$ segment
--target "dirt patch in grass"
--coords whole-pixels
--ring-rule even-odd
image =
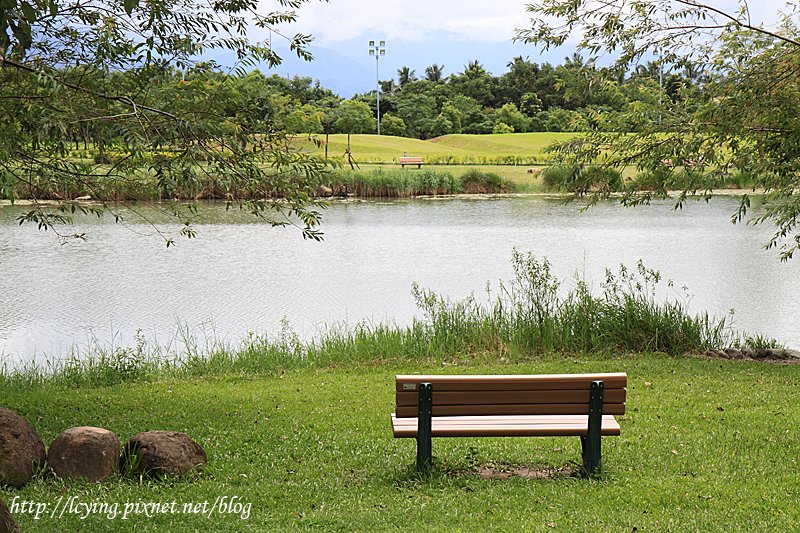
[[[479,465],[471,469],[455,471],[452,474],[456,476],[478,476],[484,479],[498,480],[507,479],[515,477],[526,479],[545,479],[569,477],[580,477],[581,471],[579,467],[572,465],[567,465],[562,467],[540,466],[530,466],[499,464],[492,464],[490,465]]]

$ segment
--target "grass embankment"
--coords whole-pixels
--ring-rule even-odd
[[[222,348],[208,354],[190,353],[175,361],[139,346],[68,363],[48,376],[32,369],[0,377],[0,403],[30,419],[47,443],[69,426],[94,425],[108,428],[125,439],[142,430],[169,429],[187,432],[205,447],[211,462],[199,477],[158,481],[117,477],[100,484],[59,480],[45,472],[21,490],[0,489],[0,497],[10,504],[29,501],[49,506],[38,521],[29,513],[16,516],[26,531],[103,530],[285,530],[290,528],[362,530],[415,529],[509,530],[669,530],[780,531],[793,529],[800,519],[798,461],[800,404],[796,400],[800,366],[670,356],[728,342],[722,323],[688,315],[681,303],[658,303],[653,295],[661,277],[643,268],[610,275],[600,294],[590,295],[580,283],[573,291],[561,292],[545,261],[515,253],[515,278],[502,286],[496,298],[482,304],[472,299],[451,303],[430,292],[415,290],[424,317],[407,328],[369,326],[332,334],[306,346],[288,331],[275,340],[252,339],[238,349]],[[414,440],[392,438],[389,419],[394,400],[395,373],[569,373],[625,370],[629,375],[627,414],[621,418],[622,437],[605,438],[603,480],[583,480],[569,475],[581,454],[577,438],[435,439],[433,475],[422,480],[414,473]],[[237,513],[183,513],[185,503],[211,506],[222,497],[238,502]],[[477,471],[501,474],[519,466],[543,473],[540,479],[489,479]],[[177,512],[134,514],[135,504],[175,501]],[[108,505],[85,517],[84,507],[50,516],[57,503]]]
[[[337,194],[352,194],[363,197],[404,197],[433,194],[532,192],[540,190],[540,182],[535,173],[528,173],[531,165],[542,165],[548,160],[543,150],[550,143],[572,134],[535,133],[496,135],[451,135],[427,141],[397,137],[370,135],[352,135],[352,156],[360,168],[352,172],[348,168],[336,169],[319,177],[320,184],[333,190]],[[19,198],[56,199],[71,199],[87,196],[113,201],[157,201],[167,199],[223,199],[228,186],[207,172],[202,172],[187,182],[162,184],[151,171],[143,170],[133,171],[123,179],[108,179],[102,176],[110,167],[93,163],[98,151],[91,147],[83,150],[73,150],[68,154],[72,162],[93,168],[92,173],[95,177],[63,182],[53,179],[38,179],[18,184],[16,192]],[[334,163],[348,167],[348,162],[342,158],[346,145],[346,135],[331,135],[328,155]],[[425,164],[422,169],[411,168],[401,169],[396,161],[404,153],[423,157]],[[295,145],[323,157],[324,152],[305,137],[298,137]],[[465,180],[464,174],[473,174]]]
[[[502,178],[499,174],[485,171],[477,167],[466,170],[462,168],[457,174],[441,170],[437,167],[430,168],[415,170],[405,170],[389,168],[377,168],[368,171],[356,170],[336,170],[323,177],[321,183],[329,189],[329,194],[343,196],[395,198],[412,197],[426,195],[480,194],[491,194],[517,192],[522,188],[510,180]]]
[[[61,496],[83,502],[119,503],[119,515],[111,520],[104,515],[49,517],[16,516],[25,531],[125,530],[284,530],[295,528],[330,530],[521,530],[718,531],[790,531],[800,522],[798,461],[800,404],[795,400],[800,377],[797,366],[676,358],[646,353],[615,358],[545,356],[499,363],[496,354],[439,358],[395,359],[387,352],[377,364],[348,364],[259,375],[239,373],[75,389],[56,385],[1,389],[0,402],[27,416],[48,443],[67,426],[100,425],[115,431],[124,439],[144,429],[168,428],[187,432],[206,447],[211,462],[198,478],[159,482],[116,478],[100,484],[61,481],[45,475],[21,490],[0,490],[0,496],[8,502],[16,498],[55,505]],[[577,438],[434,439],[435,469],[430,479],[418,479],[413,471],[414,440],[392,438],[388,416],[394,405],[393,375],[397,373],[550,373],[624,371],[629,373],[628,412],[621,420],[622,436],[603,439],[605,472],[602,481],[583,480],[551,471],[570,467],[581,455]],[[239,502],[252,505],[246,520],[244,507],[238,513],[137,515],[121,520],[123,505],[139,502],[209,502],[209,508],[219,496],[238,497]],[[544,479],[485,479],[473,473],[478,466],[501,471],[518,465],[552,473]]]
[[[367,134],[351,135],[351,153],[354,160],[359,163],[380,163],[397,164],[403,155],[423,157],[426,164],[440,165],[540,165],[548,163],[549,157],[543,150],[550,144],[574,138],[576,133],[535,132],[528,133],[485,135],[454,134],[423,141],[410,138]],[[347,134],[335,134],[328,137],[328,157],[338,157],[345,153],[347,146]],[[304,139],[298,139],[298,146],[315,153],[324,154],[324,147],[318,147]],[[324,142],[325,135],[316,135],[317,139]]]
[[[720,175],[701,173],[687,177],[682,174],[639,172],[632,166],[617,170],[590,165],[580,169],[564,166],[547,166],[550,160],[544,149],[551,144],[575,138],[576,133],[530,133],[487,135],[449,135],[425,141],[400,137],[369,135],[351,135],[352,157],[357,168],[351,170],[344,156],[347,143],[347,135],[330,135],[328,155],[333,165],[343,166],[318,177],[322,195],[354,195],[360,197],[410,197],[422,195],[476,194],[517,192],[528,193],[550,192],[559,193],[587,192],[600,189],[611,191],[634,190],[698,190],[732,188],[753,188],[758,180],[740,173]],[[195,178],[179,185],[171,184],[167,191],[149,171],[137,171],[123,180],[102,178],[103,165],[95,172],[102,177],[64,184],[45,179],[19,185],[17,192],[20,198],[56,199],[75,198],[87,195],[108,200],[157,201],[167,199],[219,199],[225,197],[226,185],[212,175],[202,172]],[[399,158],[403,153],[424,158],[424,168],[399,168]],[[96,149],[70,151],[72,161],[90,165],[97,154]],[[323,156],[325,150],[300,135],[295,142],[297,148]],[[269,190],[257,193],[269,195]]]

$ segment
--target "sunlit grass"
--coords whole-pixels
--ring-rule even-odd
[[[639,354],[602,357],[535,354],[509,361],[503,353],[461,354],[442,358],[390,353],[375,354],[376,362],[346,363],[256,375],[243,370],[214,376],[161,377],[151,382],[72,388],[53,383],[32,388],[0,388],[0,402],[31,420],[47,443],[68,426],[99,425],[115,431],[124,440],[141,430],[166,428],[187,432],[206,448],[210,464],[200,477],[166,481],[114,478],[102,484],[61,481],[45,473],[22,490],[0,489],[0,495],[7,503],[16,498],[54,505],[62,496],[82,502],[202,502],[233,495],[253,507],[245,520],[240,513],[141,515],[110,519],[102,515],[50,517],[16,516],[25,531],[241,530],[272,531],[293,529],[360,530],[420,529],[425,530],[523,530],[756,531],[791,531],[800,520],[797,496],[800,403],[796,401],[800,367]],[[501,470],[512,465],[554,470],[579,461],[580,446],[577,438],[434,439],[435,468],[429,479],[419,479],[413,470],[414,440],[392,438],[389,417],[394,401],[394,373],[564,373],[622,371],[629,374],[627,414],[621,418],[622,436],[603,438],[604,473],[601,482],[556,475],[543,479],[484,479],[472,473],[477,465]]]
[[[425,141],[417,139],[382,135],[360,134],[350,136],[350,149],[353,159],[360,163],[398,163],[403,154],[422,157],[426,164],[532,165],[548,163],[549,157],[543,150],[553,142],[568,140],[577,134],[542,132],[537,133],[502,134],[494,135],[449,135]],[[328,136],[328,157],[342,157],[347,147],[347,134],[335,134]],[[315,153],[324,154],[324,146],[318,147],[302,136],[295,141],[297,146]],[[324,141],[326,136],[317,134],[318,141]]]

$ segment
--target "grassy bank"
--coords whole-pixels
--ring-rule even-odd
[[[45,474],[21,490],[0,489],[0,497],[9,502],[16,498],[55,505],[63,495],[84,502],[119,503],[152,502],[214,502],[219,496],[238,497],[251,511],[227,514],[162,514],[108,518],[103,514],[31,517],[17,516],[25,531],[100,530],[284,530],[292,528],[331,530],[437,529],[574,531],[592,529],[628,531],[789,531],[799,522],[798,492],[800,435],[796,427],[800,406],[795,400],[800,367],[698,359],[678,359],[649,354],[614,357],[563,357],[551,355],[499,364],[498,353],[445,358],[394,358],[389,352],[373,364],[351,364],[287,371],[264,377],[238,373],[76,389],[53,384],[34,388],[2,388],[0,402],[31,419],[47,443],[68,426],[100,425],[115,431],[124,439],[143,429],[168,428],[187,432],[205,446],[211,460],[206,472],[196,478],[162,482],[115,478],[101,485],[62,481]],[[392,438],[388,416],[394,406],[393,374],[418,372],[521,373],[595,372],[624,371],[629,373],[628,412],[621,420],[622,436],[604,439],[604,480],[588,481],[568,476],[581,445],[576,438],[434,439],[435,470],[430,479],[418,480],[413,471],[414,441]],[[478,467],[490,473],[523,466],[543,472],[543,479],[486,479],[476,473]]]
[[[441,170],[437,167],[414,170],[378,167],[371,170],[337,170],[330,173],[321,180],[322,186],[328,189],[328,194],[346,196],[391,198],[427,195],[476,194],[491,194],[516,192],[519,188],[513,181],[502,178],[499,174],[485,171],[476,167],[456,173]]]
[[[513,278],[502,282],[482,298],[474,295],[455,302],[416,285],[411,288],[421,315],[408,326],[364,324],[355,327],[331,328],[327,334],[303,344],[288,325],[275,337],[252,336],[237,346],[209,343],[202,350],[189,343],[184,353],[167,352],[158,346],[149,346],[141,335],[135,346],[81,353],[46,368],[31,367],[12,372],[0,370],[0,387],[35,387],[45,383],[67,386],[98,386],[162,378],[225,374],[230,372],[271,373],[289,369],[369,362],[387,358],[411,359],[420,357],[443,359],[461,354],[500,353],[511,360],[541,353],[609,354],[643,352],[658,352],[675,356],[742,344],[756,349],[777,346],[774,341],[757,336],[744,336],[731,330],[726,319],[690,313],[685,303],[691,298],[662,297],[673,284],[640,262],[634,269],[621,266],[615,271],[608,270],[599,291],[589,290],[590,280],[580,279],[568,283],[551,271],[549,260],[514,251],[512,255]]]
[[[405,153],[409,156],[423,157],[426,164],[459,165],[534,165],[547,163],[551,157],[543,151],[547,146],[555,142],[562,142],[575,137],[575,133],[538,132],[513,134],[479,135],[454,134],[423,141],[409,138],[367,134],[351,135],[350,143],[352,156],[358,163],[398,163],[400,157]],[[347,135],[343,134],[328,135],[328,157],[338,157],[345,153],[347,146]],[[324,154],[324,147],[319,147],[304,139],[297,139],[297,146],[315,153]],[[321,141],[325,140],[324,134],[315,137]]]
[[[331,170],[316,176],[308,191],[311,196],[317,193],[316,184],[332,191],[334,195],[354,195],[360,197],[405,197],[440,194],[521,192],[525,193],[642,190],[699,190],[729,188],[751,188],[756,182],[753,177],[740,174],[720,175],[708,172],[687,176],[638,171],[634,166],[616,170],[590,165],[578,169],[560,165],[550,165],[551,159],[544,151],[549,145],[571,139],[577,134],[544,132],[494,135],[449,135],[425,141],[400,137],[369,135],[351,135],[352,159],[357,168],[351,170],[345,155],[347,135],[329,135],[328,153]],[[102,175],[111,168],[107,165],[92,166],[98,150],[90,148],[69,152],[70,161],[92,169],[91,177],[65,182],[47,178],[35,178],[28,182],[14,184],[18,198],[67,199],[87,196],[108,201],[141,201],[223,199],[232,192],[241,197],[270,197],[281,194],[267,187],[256,191],[231,189],[231,185],[196,166],[185,170],[194,177],[179,184],[168,180],[160,180],[151,172],[144,170],[133,171],[122,179],[109,179]],[[294,143],[296,148],[323,157],[326,152],[308,137],[298,136]],[[404,154],[423,157],[424,168],[399,168],[399,158]],[[464,175],[480,173],[479,179],[464,180]],[[324,136],[317,136],[316,141],[324,141]]]
[[[518,192],[546,192],[541,177],[540,172],[547,167],[543,166],[513,165],[424,165],[421,169],[449,173],[455,176],[460,176],[469,171],[476,170],[481,172],[495,174],[502,179],[512,182]],[[359,164],[357,171],[368,172],[379,170],[386,171],[400,170],[398,164]],[[412,173],[419,172],[418,168],[409,168],[405,170]]]
[[[33,423],[47,444],[67,427],[91,425],[109,428],[125,440],[141,430],[168,429],[186,432],[204,446],[211,462],[202,474],[184,479],[161,480],[115,477],[101,484],[59,480],[45,470],[23,489],[0,489],[0,497],[9,504],[26,500],[48,508],[37,520],[30,512],[16,515],[25,531],[282,530],[293,528],[330,530],[447,529],[480,530],[701,530],[740,531],[789,530],[800,520],[798,447],[800,365],[783,365],[682,356],[736,341],[721,321],[690,315],[680,301],[662,302],[656,296],[662,277],[642,266],[609,273],[598,294],[589,293],[584,282],[565,289],[544,260],[516,253],[512,259],[516,276],[499,287],[494,297],[451,302],[426,290],[414,289],[423,316],[409,327],[365,326],[332,332],[305,345],[288,328],[272,339],[250,338],[239,347],[213,346],[203,353],[191,348],[179,356],[148,347],[145,342],[109,353],[86,354],[46,373],[33,368],[0,375],[0,405],[13,409]],[[594,482],[573,476],[581,447],[577,438],[435,439],[435,466],[430,478],[420,479],[414,471],[414,440],[392,438],[389,417],[394,401],[393,375],[400,373],[574,373],[625,370],[629,375],[627,414],[621,418],[622,436],[604,439],[604,476]],[[136,515],[135,505],[176,502],[176,511]],[[67,502],[96,505],[96,512],[50,512]],[[235,513],[208,512],[221,498],[238,503]],[[513,471],[534,472],[532,477],[508,476]],[[196,506],[197,512],[182,512],[185,505]]]

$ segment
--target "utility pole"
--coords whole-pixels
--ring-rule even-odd
[[[663,92],[663,48],[659,48],[659,59],[658,63],[659,67],[659,112],[658,123],[660,127],[662,123],[662,114],[663,110],[662,106]]]
[[[380,40],[378,45],[375,40],[369,40],[369,54],[375,56],[376,62],[376,104],[377,126],[377,135],[380,135],[380,92],[379,69],[379,58],[385,55],[385,40]]]

